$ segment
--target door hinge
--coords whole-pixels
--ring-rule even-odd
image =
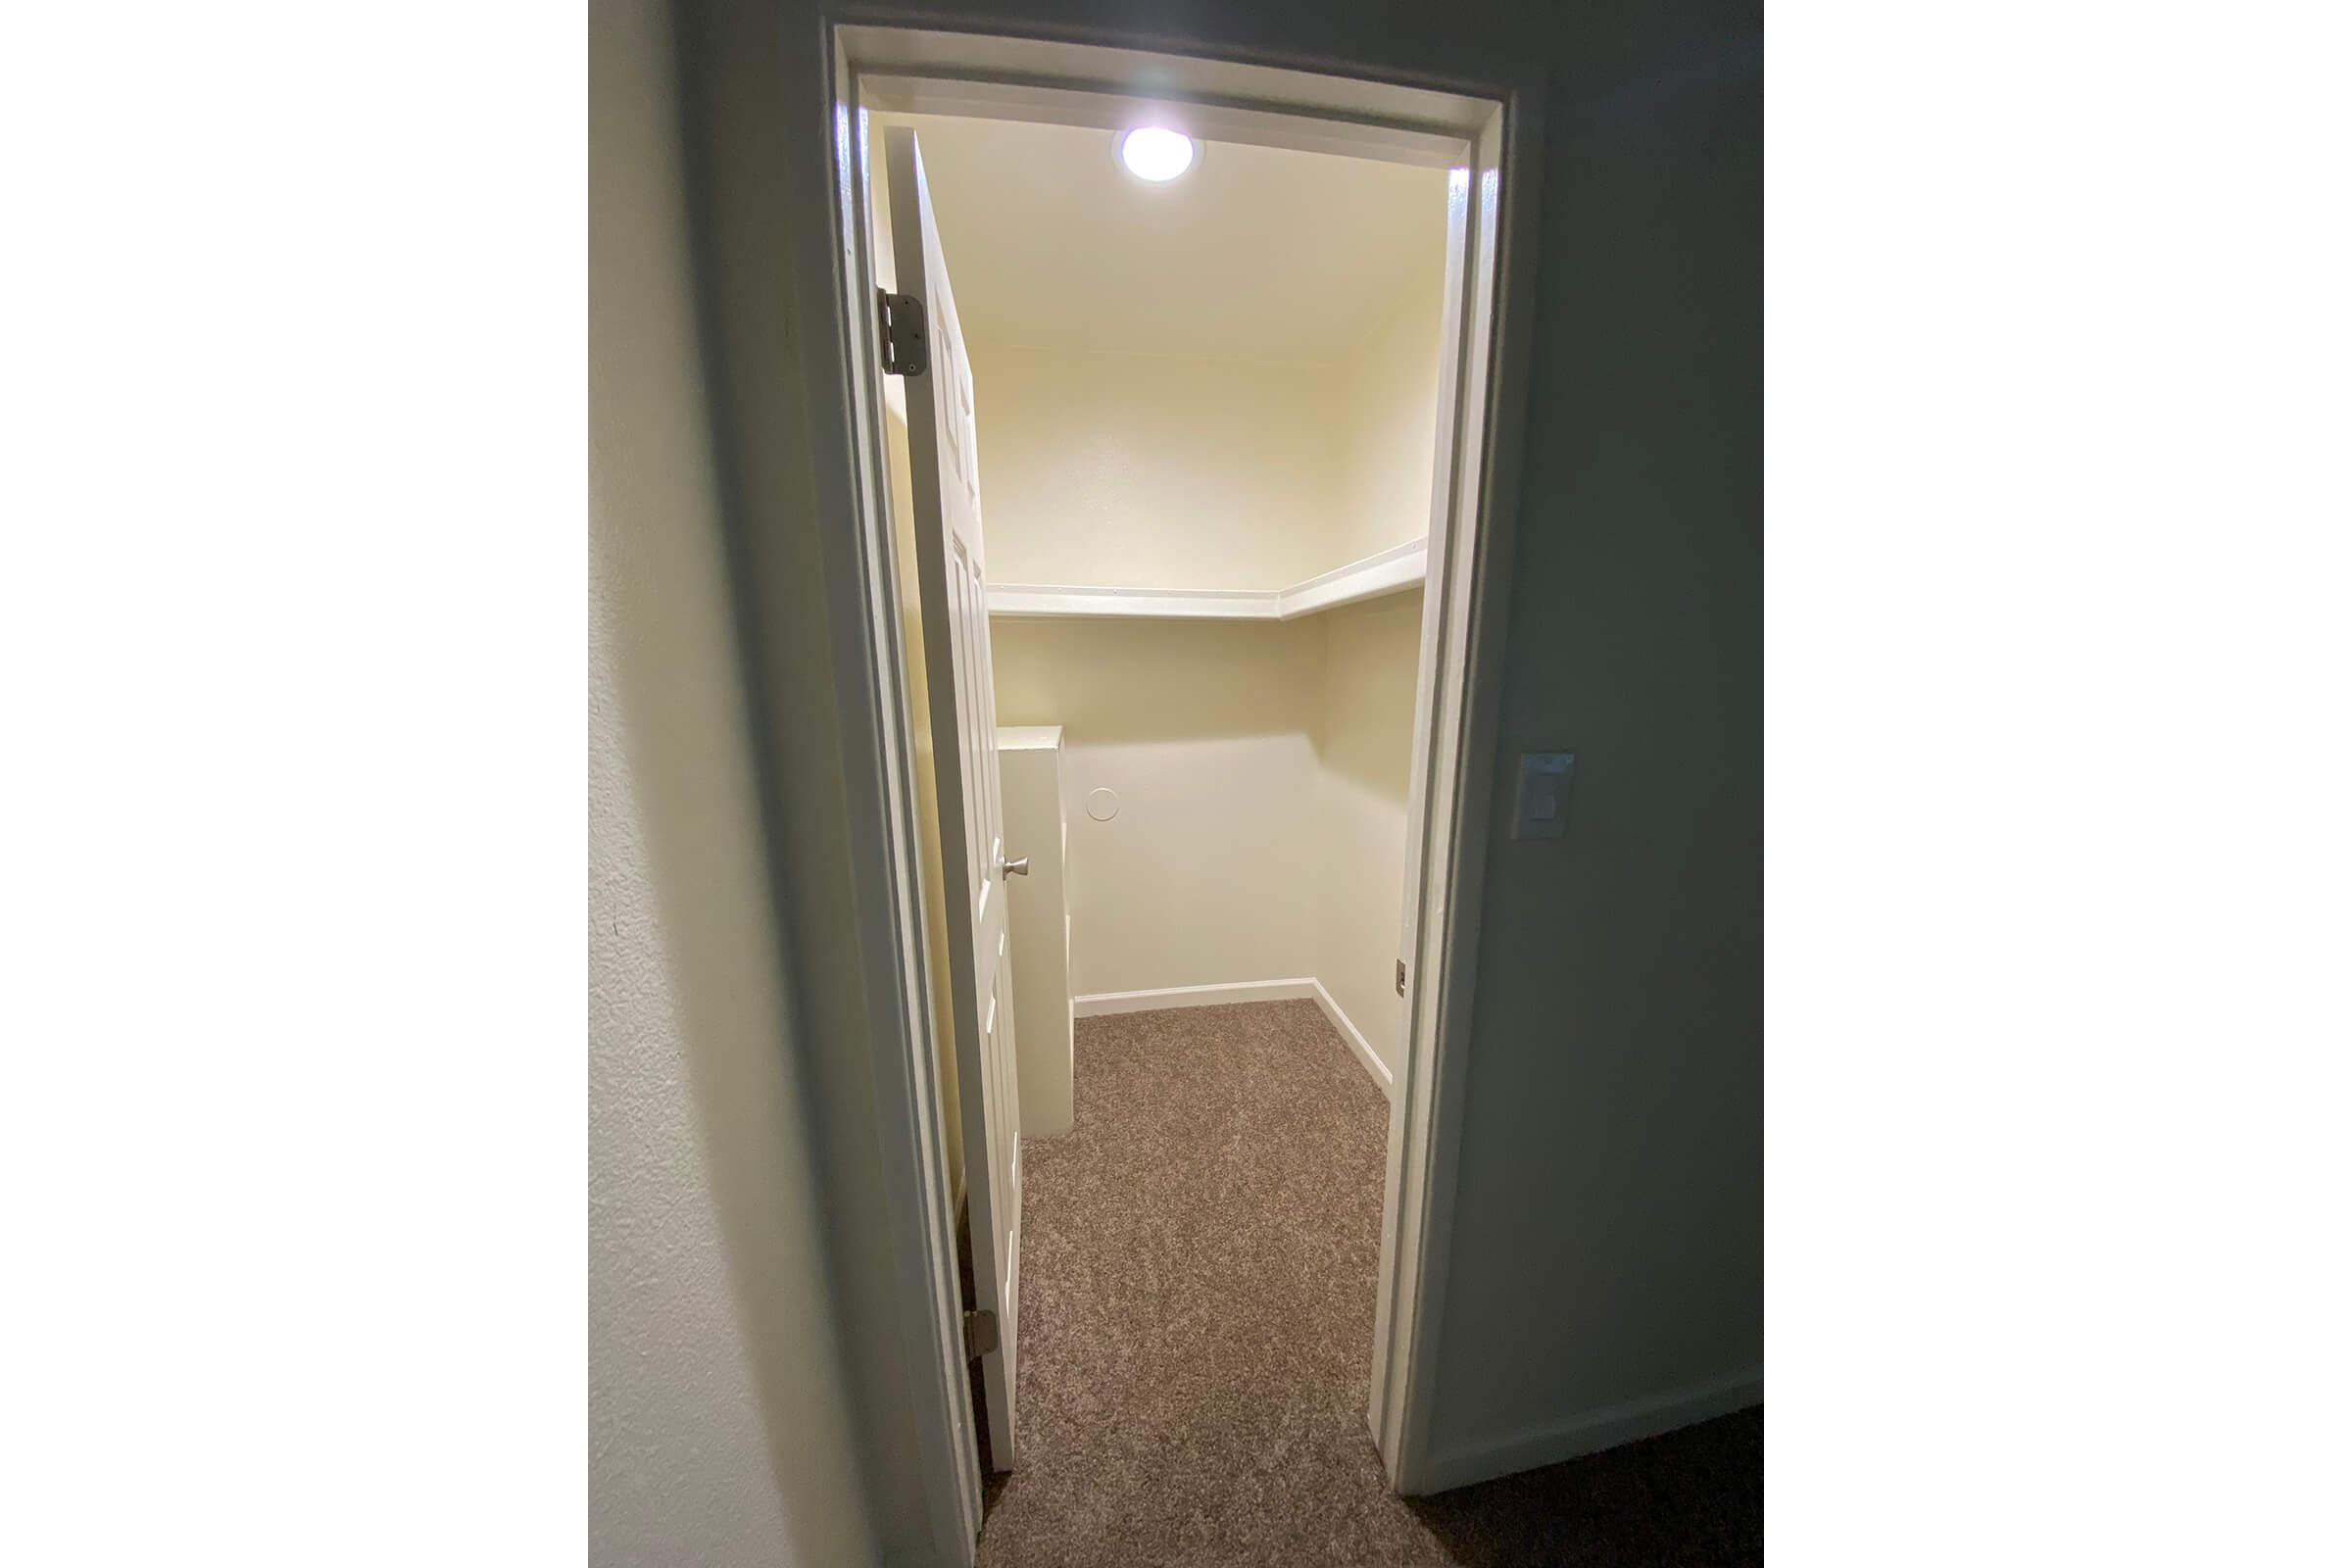
[[[967,1360],[976,1359],[982,1354],[999,1348],[1000,1342],[997,1315],[993,1310],[967,1310],[962,1315],[962,1328],[964,1350]]]
[[[919,300],[910,295],[897,294],[876,288],[883,368],[886,374],[914,377],[926,373],[928,367],[928,347],[923,307]]]
[[[1406,962],[1400,958],[1396,961],[1395,972],[1395,981],[1396,993],[1401,997],[1405,994],[1406,982]]]

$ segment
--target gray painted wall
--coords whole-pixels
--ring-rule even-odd
[[[1432,1450],[1472,1450],[1612,1405],[1761,1369],[1762,1355],[1762,16],[1750,5],[1609,4],[1546,8],[1552,26],[1525,38],[1550,75],[1538,308],[1499,750],[1573,749],[1578,757],[1564,840],[1492,845]],[[1507,821],[1509,766],[1494,809]]]

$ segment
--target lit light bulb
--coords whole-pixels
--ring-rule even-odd
[[[1132,173],[1148,181],[1162,182],[1176,178],[1191,167],[1195,158],[1195,145],[1190,138],[1177,131],[1155,126],[1131,128],[1119,138],[1118,150],[1121,161]]]

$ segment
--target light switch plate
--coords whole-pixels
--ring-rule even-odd
[[[1567,790],[1576,758],[1573,752],[1530,752],[1520,754],[1512,837],[1521,840],[1560,839],[1565,835]]]

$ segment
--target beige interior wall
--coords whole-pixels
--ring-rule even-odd
[[[1072,924],[1071,985],[1078,995],[1304,976],[1313,973],[1318,724],[1323,693],[1323,629],[1316,620],[1262,623],[1091,619],[1020,620],[999,617],[992,624],[999,718],[1004,724],[1061,724],[1065,728]],[[1117,817],[1102,823],[1087,814],[1087,797],[1098,787],[1116,792]]]
[[[1328,640],[1318,780],[1318,908],[1315,974],[1394,1077],[1401,1068],[1404,1013],[1393,980],[1401,936],[1411,742],[1423,594],[1416,590],[1320,614]],[[1354,560],[1427,535],[1435,456],[1438,355],[1442,325],[1443,270],[1417,278],[1371,327],[1343,383],[1349,389],[1343,443],[1341,529],[1346,553]]]
[[[828,1264],[827,1204],[808,1131],[812,1114],[770,884],[695,327],[666,7],[617,0],[589,9],[590,117],[588,884],[588,1561],[597,1568],[652,1568],[682,1562],[841,1565],[881,1560],[852,1431],[858,1397],[840,1322],[843,1276]]]
[[[1345,563],[1339,488],[1348,392],[1328,367],[1035,348],[977,342],[970,345],[992,580],[996,582],[1225,589],[1280,589]]]
[[[1327,640],[1316,786],[1317,882],[1314,973],[1393,1076],[1401,1068],[1404,1005],[1394,987],[1394,965],[1400,947],[1411,730],[1423,595],[1411,592],[1336,610],[1316,618]]]
[[[1430,488],[1435,451],[1439,342],[1442,329],[1443,270],[1423,276],[1396,298],[1386,315],[1370,323],[1365,339],[1339,381],[1348,394],[1342,424],[1341,505],[1333,527],[1340,561],[1357,560],[1427,535],[1430,515]]]
[[[1069,763],[1074,991],[1080,995],[1277,978],[1318,977],[1393,1073],[1401,1055],[1402,1016],[1392,979],[1399,943],[1409,745],[1421,597],[1417,591],[1283,623],[994,619],[1000,720],[1066,726]],[[1419,278],[1369,323],[1359,349],[1341,367],[1303,367],[1012,348],[975,350],[975,389],[993,580],[1183,587],[1281,587],[1423,535],[1429,510],[1442,275]],[[1082,808],[1089,791],[1105,785],[1121,795],[1120,816],[1098,824]]]
[[[1422,596],[1414,591],[1285,623],[996,618],[992,628],[1000,717],[1006,723],[1066,726],[1073,931],[1070,985],[1080,995],[1278,978],[1318,977],[1393,1073],[1400,1061],[1403,1015],[1392,982],[1400,927],[1411,724]],[[1084,809],[1090,792],[1102,786],[1119,795],[1119,815],[1098,823]]]

